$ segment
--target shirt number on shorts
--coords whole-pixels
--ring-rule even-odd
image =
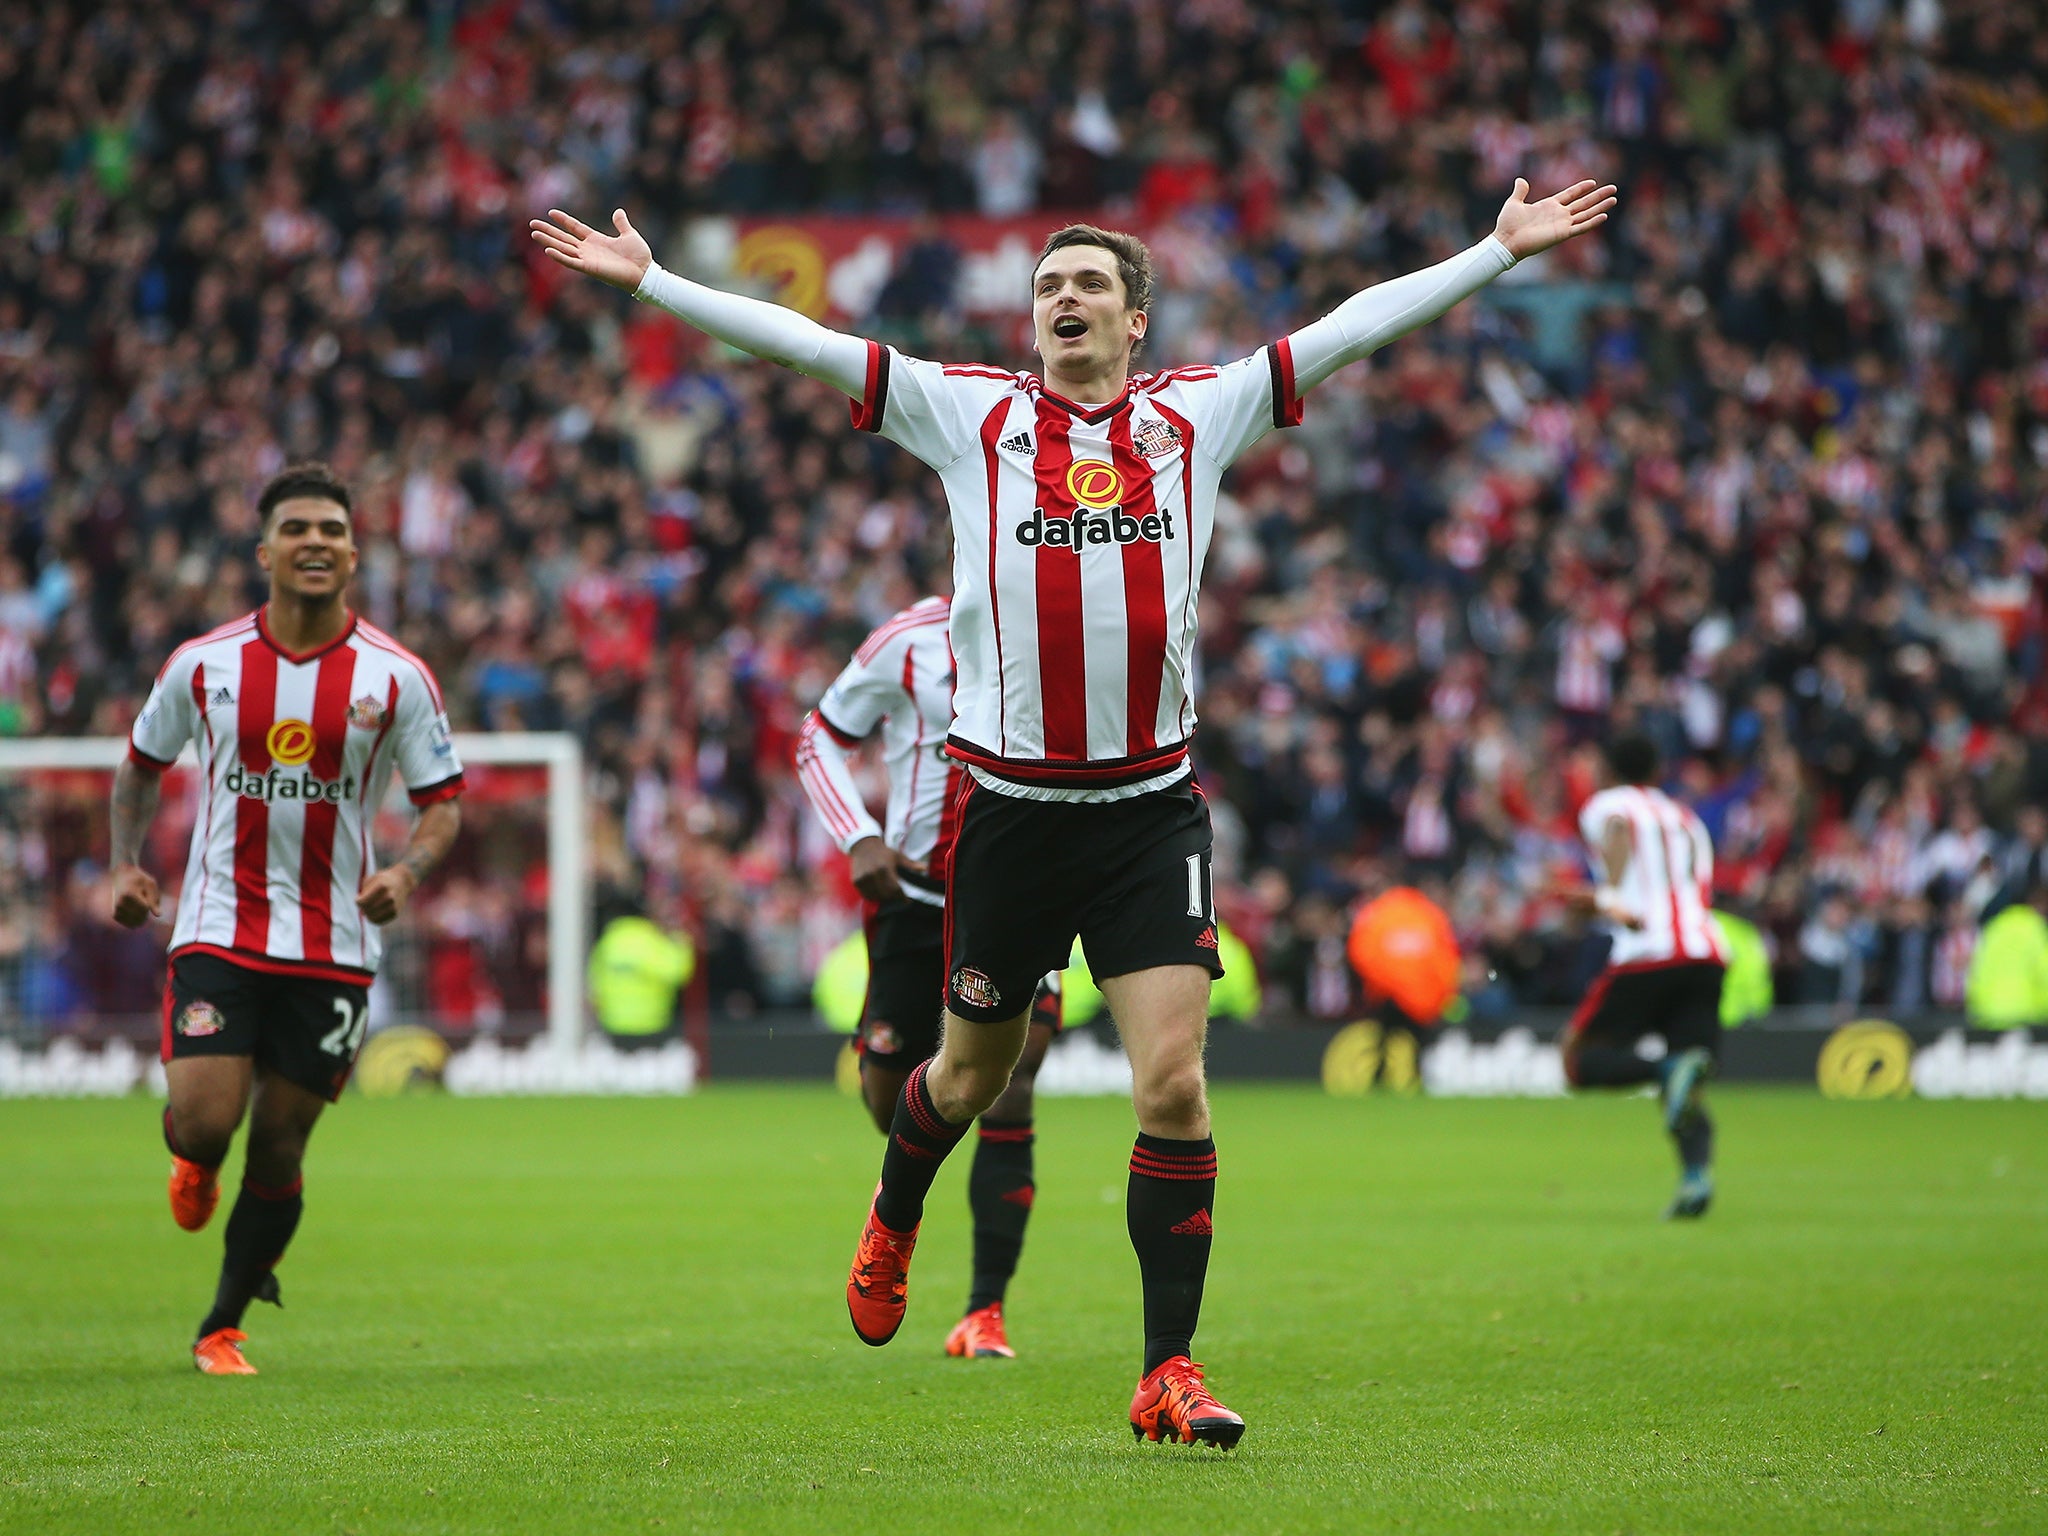
[[[1207,917],[1213,921],[1213,905],[1205,906],[1204,901],[1201,854],[1192,854],[1187,857],[1188,883],[1188,900],[1187,915],[1193,917]]]
[[[340,1021],[319,1042],[320,1049],[330,1054],[343,1057],[352,1055],[361,1041],[366,1030],[368,1010],[367,1001],[353,1008],[347,998],[332,998],[332,1006]]]

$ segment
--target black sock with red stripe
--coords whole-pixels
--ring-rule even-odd
[[[1172,1356],[1189,1354],[1199,1315],[1210,1251],[1217,1164],[1214,1139],[1176,1140],[1139,1133],[1131,1159],[1127,1201],[1127,1226],[1141,1269],[1146,1342],[1143,1371],[1146,1375]]]
[[[978,1144],[969,1180],[969,1199],[974,1221],[973,1282],[967,1310],[975,1311],[1003,1300],[1018,1263],[1035,1192],[1033,1169],[1035,1138],[1031,1121],[992,1122],[984,1118],[980,1123]]]
[[[884,1226],[898,1233],[910,1233],[920,1224],[925,1197],[943,1161],[967,1131],[968,1124],[955,1125],[940,1116],[925,1086],[929,1060],[910,1071],[898,1100],[882,1164],[880,1189],[874,1202],[877,1216]]]
[[[200,1339],[222,1328],[238,1327],[249,1303],[258,1298],[281,1305],[272,1269],[283,1255],[303,1213],[302,1178],[282,1187],[265,1187],[245,1178],[225,1231],[225,1254],[213,1308],[199,1326]]]

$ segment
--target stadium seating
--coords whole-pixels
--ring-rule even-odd
[[[956,301],[958,251],[925,215],[1098,215],[1153,239],[1164,284],[1148,364],[1237,355],[1360,287],[1467,243],[1519,173],[1544,191],[1588,174],[1623,185],[1619,220],[1313,395],[1306,420],[1236,472],[1209,567],[1199,763],[1219,821],[1218,900],[1285,1006],[1334,1017],[1350,1007],[1342,909],[1371,867],[1395,867],[1442,895],[1471,953],[1475,1007],[1568,1000],[1586,972],[1583,944],[1553,897],[1599,736],[1616,722],[1649,730],[1720,847],[1719,897],[1774,937],[1781,999],[1918,1007],[1959,1002],[1973,935],[2048,850],[2044,574],[2048,567],[2047,35],[1996,2],[1849,6],[1824,36],[1800,6],[1474,3],[1452,25],[1420,2],[1240,6],[626,5],[50,7],[0,8],[0,734],[122,733],[175,643],[254,604],[252,488],[288,458],[325,456],[358,487],[365,610],[435,664],[460,727],[576,730],[597,763],[601,876],[694,925],[718,1009],[801,1003],[814,965],[853,923],[843,864],[804,810],[788,761],[799,718],[868,628],[943,577],[948,545],[936,479],[896,450],[855,435],[823,386],[708,351],[667,321],[537,262],[520,232],[531,211],[628,205],[666,253],[697,216],[863,215],[911,222],[898,269],[855,323],[912,351],[1026,364],[1018,333]],[[455,867],[427,908],[506,975],[540,900]],[[76,866],[0,857],[0,968],[19,984],[43,913],[92,898]]]

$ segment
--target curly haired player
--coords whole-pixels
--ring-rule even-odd
[[[243,1182],[227,1223],[218,1289],[192,1349],[196,1367],[209,1374],[255,1374],[243,1353],[242,1317],[252,1299],[282,1304],[274,1270],[301,1219],[303,1154],[314,1123],[344,1087],[364,1034],[381,926],[393,920],[457,835],[463,778],[435,678],[423,662],[347,608],[346,592],[357,563],[348,489],[322,464],[287,467],[261,491],[258,562],[271,579],[265,606],[182,646],[169,658],[134,726],[112,793],[112,917],[137,928],[161,912],[160,887],[139,861],[165,772],[189,742],[197,747],[201,800],[171,941],[161,1046],[170,1090],[162,1131],[174,1159],[168,1192],[175,1221],[189,1232],[205,1227],[219,1200],[218,1173],[245,1113],[249,1123]],[[377,870],[370,850],[369,823],[395,770],[422,812],[400,861]]]

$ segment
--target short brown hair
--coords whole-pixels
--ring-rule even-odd
[[[335,503],[352,516],[352,502],[346,483],[323,461],[306,461],[286,467],[267,482],[258,498],[259,522],[267,528],[271,513],[282,501],[303,497],[321,499]]]
[[[1088,224],[1073,224],[1057,230],[1048,237],[1033,268],[1034,286],[1038,268],[1054,251],[1077,245],[1099,246],[1111,252],[1116,258],[1118,276],[1126,291],[1126,308],[1135,311],[1148,311],[1153,297],[1153,279],[1150,252],[1144,242],[1133,235]]]

